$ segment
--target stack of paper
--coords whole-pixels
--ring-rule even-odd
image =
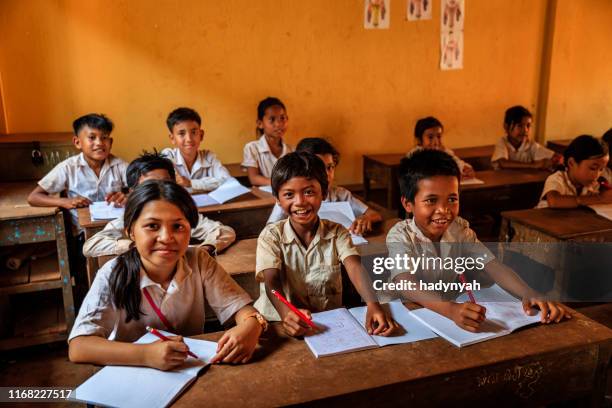
[[[124,212],[124,208],[120,207],[115,207],[113,203],[108,203],[104,201],[94,202],[89,206],[91,221],[102,220],[113,220],[120,217],[123,217]]]
[[[332,221],[342,225],[346,228],[349,229],[355,219],[355,216],[349,202],[343,201],[341,202],[322,202],[318,214],[320,218]],[[351,238],[354,245],[359,245],[366,244],[368,241],[361,236],[353,234],[351,234]]]
[[[249,192],[250,190],[246,187],[240,184],[236,178],[228,178],[223,184],[213,191],[207,194],[198,194],[192,196],[197,206],[200,207],[222,204],[234,198]]]

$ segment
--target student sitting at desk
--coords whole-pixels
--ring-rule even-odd
[[[128,198],[124,218],[127,233],[134,244],[128,251],[107,263],[99,270],[79,312],[69,337],[69,357],[71,361],[104,365],[127,365],[146,366],[168,371],[179,366],[186,360],[188,348],[179,335],[166,342],[160,341],[149,344],[131,344],[146,333],[146,326],[167,330],[186,336],[201,334],[204,329],[206,300],[222,323],[232,320],[238,323],[221,337],[213,362],[242,363],[249,361],[261,333],[268,324],[251,305],[252,299],[216,262],[208,253],[200,248],[189,247],[191,231],[198,224],[198,211],[193,200],[187,191],[174,182],[150,180],[137,186]]]
[[[133,242],[125,233],[123,218],[117,218],[107,224],[103,230],[97,233],[86,241],[83,248],[83,254],[88,257],[119,255],[129,250]],[[143,182],[150,179],[175,181],[175,172],[172,161],[156,153],[145,153],[130,163],[127,170],[127,181],[130,189]],[[235,231],[230,227],[209,219],[200,214],[197,226],[191,230],[191,237],[201,242],[201,246],[212,255],[222,251],[233,243],[236,237]]]
[[[126,162],[112,155],[111,150],[113,140],[110,135],[113,129],[113,124],[106,116],[98,114],[89,114],[76,119],[73,123],[74,134],[73,143],[81,153],[65,160],[58,164],[44,177],[39,181],[38,186],[29,194],[28,201],[29,205],[42,207],[55,206],[70,210],[73,222],[73,232],[80,231],[76,208],[89,206],[93,201],[102,201],[113,202],[121,207],[125,202],[126,198],[122,190],[126,185]],[[52,195],[66,192],[67,197],[57,197]]]
[[[349,229],[350,232],[358,235],[362,235],[371,231],[373,223],[382,222],[382,216],[376,211],[354,197],[350,191],[342,187],[333,185],[335,170],[339,162],[339,153],[329,142],[321,138],[305,138],[300,141],[296,147],[296,151],[301,152],[306,152],[317,155],[325,164],[328,178],[328,192],[324,202],[333,202],[348,201],[355,215],[355,220]],[[277,202],[274,207],[267,223],[273,223],[287,218],[287,213],[285,213]]]
[[[414,135],[417,145],[406,154],[409,156],[416,151],[424,149],[431,149],[443,151],[452,156],[457,163],[463,177],[470,178],[475,176],[474,170],[470,164],[457,157],[452,150],[444,146],[442,142],[442,138],[444,130],[442,123],[437,119],[431,116],[429,117],[419,119],[416,123],[414,131]]]
[[[409,256],[410,258],[435,257],[444,259],[461,257],[476,259],[481,258],[482,268],[491,279],[508,291],[522,298],[525,312],[529,314],[532,306],[538,306],[541,311],[541,322],[557,322],[569,315],[564,306],[559,303],[539,300],[539,295],[528,287],[514,271],[496,260],[494,256],[477,238],[467,221],[459,217],[459,185],[460,173],[457,165],[451,156],[443,152],[434,150],[423,150],[401,160],[400,175],[401,202],[407,213],[413,216],[409,219],[401,221],[391,228],[386,239],[390,258]],[[402,265],[392,269],[392,278],[395,282],[404,281],[412,281],[416,283],[416,290],[402,291],[402,296],[418,303],[454,321],[459,327],[475,333],[485,319],[486,309],[475,303],[459,303],[448,301],[458,293],[441,293],[419,290],[420,281],[434,283],[439,281],[448,282],[458,282],[461,276],[452,268],[442,268],[434,266],[429,268],[419,268],[415,271]],[[475,274],[480,272],[476,270],[470,270]]]
[[[194,110],[183,106],[172,111],[168,116],[166,123],[170,133],[169,137],[175,148],[166,148],[161,152],[174,163],[177,171],[176,182],[183,187],[201,191],[212,191],[219,187],[226,179],[230,178],[230,173],[210,150],[199,150],[205,132],[201,129],[201,116]]]
[[[551,150],[530,139],[529,135],[531,128],[533,119],[532,115],[527,109],[522,106],[514,106],[506,110],[504,118],[504,128],[506,135],[499,140],[495,147],[491,160],[492,165],[496,169],[500,168],[511,169],[549,169],[561,163],[562,157]]]
[[[266,226],[258,238],[256,257],[256,279],[261,282],[259,298],[254,305],[268,320],[281,321],[285,332],[293,337],[311,333],[312,329],[284,304],[271,294],[272,289],[278,291],[310,318],[310,312],[317,312],[342,307],[341,263],[345,266],[348,276],[367,303],[366,328],[370,334],[389,335],[396,329],[396,323],[380,306],[365,277],[358,251],[353,245],[348,231],[339,224],[318,218],[318,211],[329,186],[324,163],[312,153],[296,152],[282,157],[275,166],[272,175],[272,190],[282,209],[290,216],[286,219]]]
[[[253,141],[248,143],[244,146],[242,167],[247,169],[249,181],[254,186],[270,185],[270,179],[273,167],[277,160],[293,150],[290,146],[284,143],[283,138],[287,130],[288,117],[286,111],[285,105],[277,98],[271,97],[267,97],[258,104],[257,111],[257,134],[261,135],[257,141]]]
[[[607,184],[612,186],[612,161],[609,160],[607,166],[604,170],[602,176],[606,179],[607,183]],[[608,152],[609,151],[611,150],[612,142],[612,128],[611,128],[603,134],[602,139],[606,144],[608,148]]]
[[[564,152],[565,168],[554,173],[547,178],[537,208],[574,208],[584,205],[607,203],[612,203],[612,189],[602,187],[599,179],[607,165],[609,160],[608,145],[604,142],[588,135],[581,135],[574,139]]]

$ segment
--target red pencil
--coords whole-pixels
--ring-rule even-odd
[[[474,296],[471,290],[467,290],[467,293],[471,302],[475,304],[476,304],[476,301]],[[464,284],[466,284],[466,280],[464,275],[462,274],[459,275],[460,281]]]
[[[146,329],[149,332],[164,341],[171,341],[171,339],[170,339],[161,333],[156,329],[149,326],[147,326]],[[194,358],[198,359],[198,356],[196,355],[192,352],[188,350],[186,353]]]
[[[317,326],[305,315],[301,312],[293,305],[279,293],[275,290],[270,291],[292,311],[295,313],[305,322],[313,329],[317,329]]]

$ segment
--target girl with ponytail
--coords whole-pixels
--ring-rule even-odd
[[[131,343],[144,335],[148,326],[188,336],[203,333],[206,300],[222,323],[233,320],[238,324],[226,332],[221,339],[213,362],[248,362],[266,322],[250,304],[252,300],[215,261],[206,251],[199,247],[189,248],[190,231],[198,222],[197,208],[188,192],[174,182],[151,180],[138,185],[129,196],[124,215],[126,234],[134,242],[130,250],[104,265],[98,272],[80,310],[69,337],[69,356],[71,361],[108,365],[141,365],[166,370],[180,366],[188,357],[188,349],[181,336],[177,336],[166,342],[159,341],[151,344],[135,344]]]

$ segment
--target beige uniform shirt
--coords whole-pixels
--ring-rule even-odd
[[[83,247],[83,254],[87,257],[93,257],[117,255],[124,253],[129,249],[132,242],[126,234],[125,236],[123,218],[117,218],[107,224],[103,230],[97,233],[86,241]],[[191,237],[203,242],[200,245],[209,245],[214,246],[217,252],[221,252],[235,241],[236,237],[235,231],[230,227],[216,221],[211,220],[199,213],[198,225],[191,230]]]
[[[461,173],[463,173],[464,169],[465,168],[472,169],[472,166],[468,163],[462,160],[457,156],[455,155],[454,151],[448,148],[444,147],[443,151],[451,156],[457,164]],[[421,146],[416,145],[418,146],[413,147],[406,155],[406,157],[408,157],[417,151],[422,150],[425,148]]]
[[[414,218],[400,221],[389,230],[386,239],[387,248],[389,252],[389,258],[394,258],[398,255],[403,257],[405,253],[410,257],[439,257],[443,258],[468,257],[484,257],[483,263],[485,264],[496,258],[478,239],[475,233],[469,226],[469,222],[457,216],[444,233],[440,241],[439,252],[431,240],[425,236],[415,222]],[[421,279],[426,282],[436,282],[441,280],[448,283],[458,281],[460,275],[453,270],[432,268],[433,269],[419,269],[414,275],[417,279]],[[392,269],[391,274],[391,280],[400,274],[413,271],[405,269]],[[457,292],[442,294],[444,299],[451,299],[456,298]]]
[[[222,323],[229,319],[244,306],[252,302],[249,296],[216,262],[207,252],[199,248],[189,248],[184,257],[179,261],[177,268],[183,277],[180,281],[173,279],[166,290],[159,284],[151,280],[142,269],[140,277],[140,290],[147,288],[154,302],[173,327],[177,333],[186,336],[201,334],[204,328],[206,300]],[[139,309],[145,314],[138,319],[125,323],[125,310],[119,310],[113,305],[109,280],[116,260],[112,260],[104,265],[98,272],[90,289],[83,302],[69,337],[69,341],[78,336],[93,335],[119,341],[133,342],[146,333],[146,326],[163,329],[165,327],[143,294]]]
[[[85,159],[82,152],[65,160],[57,165],[39,181],[38,185],[50,194],[65,192],[69,198],[80,196],[87,198],[92,201],[104,201],[108,193],[121,191],[122,188],[127,186],[126,175],[127,163],[117,157],[109,155],[102,168],[98,178]],[[70,209],[73,222],[73,233],[82,231],[78,223],[77,209]]]
[[[547,148],[532,140],[528,139],[524,140],[517,150],[508,140],[507,135],[499,139],[495,146],[491,161],[494,168],[498,168],[500,166],[496,162],[501,159],[516,161],[526,163],[530,163],[539,160],[552,158],[555,152]]]
[[[266,226],[258,238],[256,257],[256,278],[260,283],[260,296],[254,306],[270,321],[280,321],[279,316],[266,294],[263,273],[267,269],[280,269],[281,280],[286,298],[298,308],[304,308],[314,312],[324,311],[342,306],[342,293],[341,264],[348,256],[360,254],[353,245],[348,231],[340,225],[326,220],[320,220],[318,231],[307,249],[303,246],[288,219]]]
[[[338,186],[332,186],[329,190],[328,194],[324,202],[338,202],[345,201],[349,202],[355,216],[358,217],[364,214],[369,208],[366,204],[354,197],[350,191],[345,188]],[[276,202],[267,222],[267,224],[273,223],[287,218],[288,214],[284,212],[282,208]]]
[[[556,191],[563,195],[577,196],[578,194],[576,188],[570,180],[567,174],[567,171],[558,171],[547,177],[539,202],[536,208],[548,208],[548,203],[545,196],[552,191]],[[580,196],[594,195],[599,193],[600,184],[596,181],[590,186],[582,188]]]
[[[247,167],[253,167],[258,168],[262,176],[269,178],[271,177],[272,169],[278,158],[272,153],[264,135],[262,135],[258,140],[247,143],[244,147],[243,154],[243,160],[240,166]],[[292,147],[283,142],[281,157],[293,151]]]
[[[216,189],[226,180],[230,177],[230,173],[217,158],[215,154],[208,150],[203,150],[199,151],[191,170],[189,171],[184,159],[178,148],[167,148],[162,151],[162,155],[164,155],[174,163],[176,171],[182,176],[190,180],[193,190],[206,191],[211,191]]]

